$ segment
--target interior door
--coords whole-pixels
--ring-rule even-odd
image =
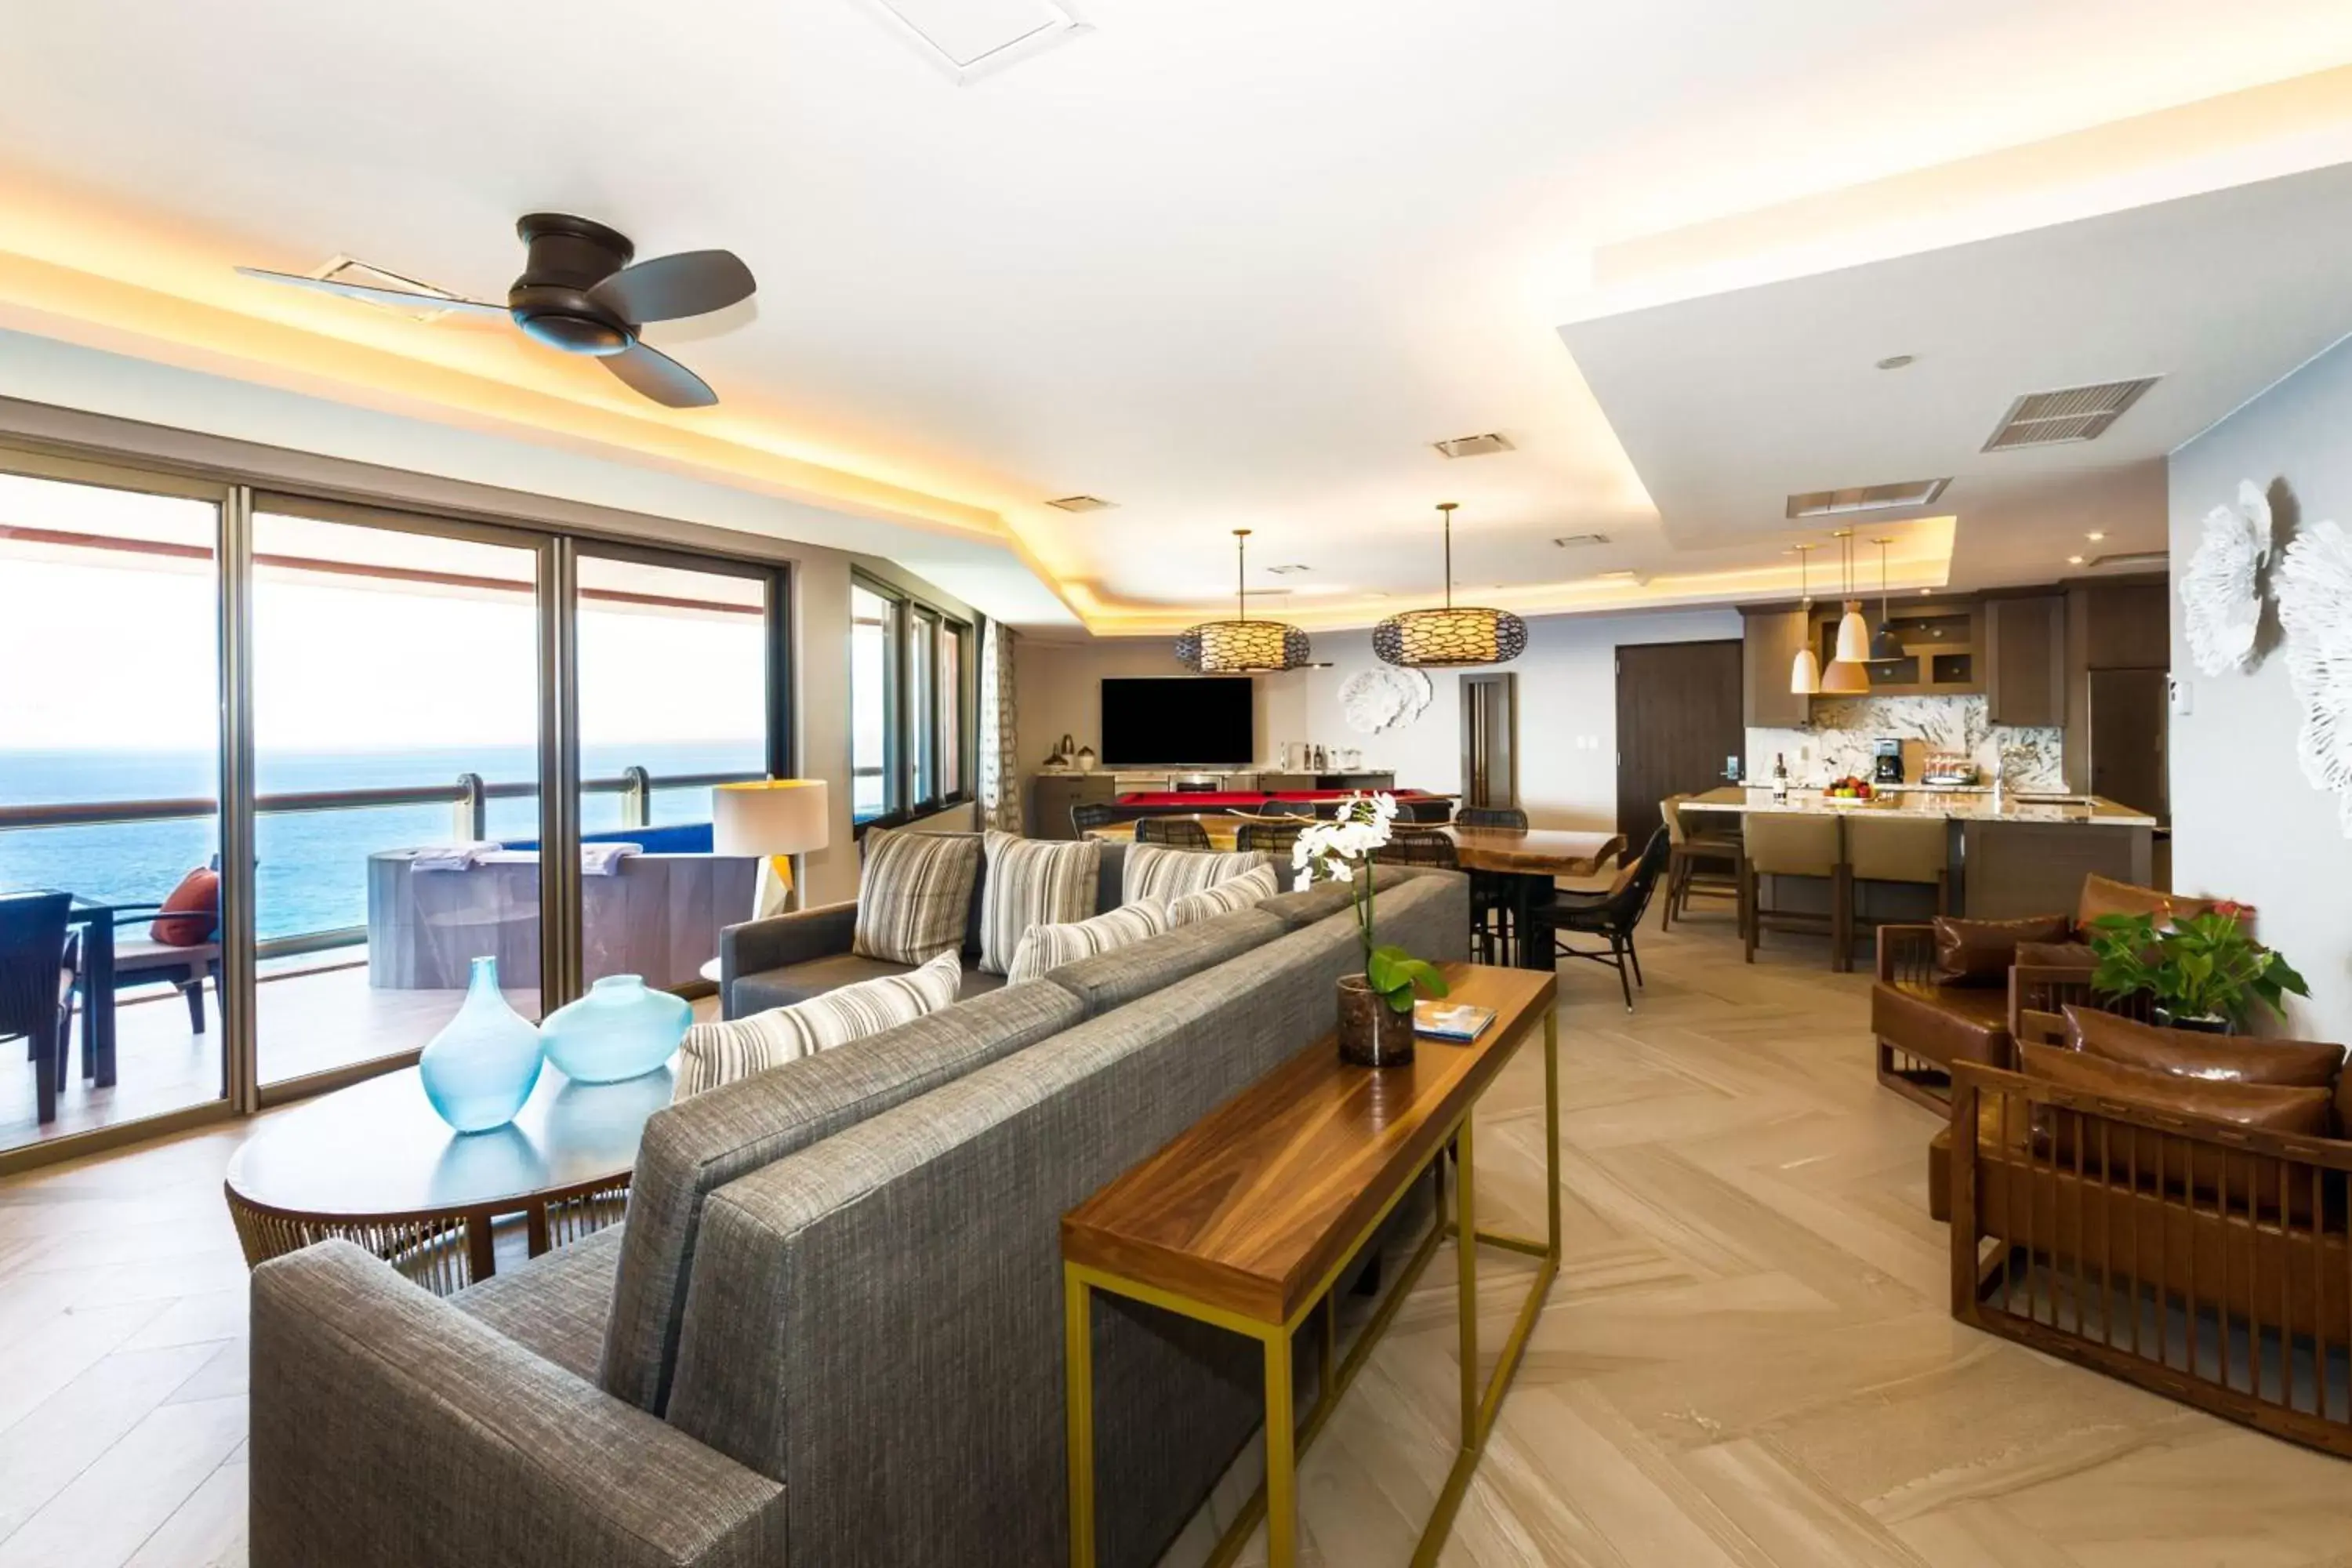
[[[1617,773],[1617,830],[1625,837],[1628,856],[1636,855],[1661,824],[1660,802],[1670,794],[1698,792],[1725,784],[1728,771],[1746,750],[1742,706],[1742,644],[1737,640],[1621,646],[1617,650],[1616,680]]]
[[[1461,677],[1461,707],[1463,731],[1462,805],[1468,806],[1511,806],[1518,804],[1516,757],[1515,676],[1509,672],[1492,672]]]
[[[2096,669],[2090,673],[2090,792],[2168,821],[2168,785],[2166,747],[2168,721],[2166,671],[2159,668]]]

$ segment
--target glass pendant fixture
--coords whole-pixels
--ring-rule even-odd
[[[1807,569],[1810,552],[1818,546],[1807,543],[1795,546],[1801,563],[1801,646],[1792,661],[1790,686],[1791,694],[1812,695],[1822,690],[1822,669],[1813,645],[1811,595]]]
[[[1895,660],[1906,657],[1906,650],[1891,625],[1887,584],[1887,548],[1893,540],[1882,537],[1872,541],[1879,547],[1881,554],[1881,611],[1878,626],[1870,641],[1870,657],[1873,661]]]
[[[1852,531],[1839,531],[1837,536],[1842,542],[1844,595],[1843,612],[1837,633],[1833,662],[1861,663],[1870,657],[1870,632],[1863,615],[1861,602],[1853,596],[1851,546]]]
[[[1444,608],[1410,611],[1382,620],[1372,632],[1373,651],[1385,662],[1409,668],[1444,668],[1489,665],[1511,661],[1526,649],[1526,622],[1515,614],[1492,608],[1452,605],[1451,597],[1451,517],[1458,503],[1439,503],[1444,526],[1445,599]]]
[[[1218,675],[1281,671],[1300,668],[1311,660],[1311,647],[1307,635],[1298,628],[1273,620],[1250,621],[1246,616],[1245,542],[1252,530],[1233,530],[1237,544],[1237,616],[1234,620],[1206,622],[1188,629],[1177,637],[1175,651],[1179,662],[1199,674]]]

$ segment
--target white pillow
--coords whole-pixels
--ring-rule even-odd
[[[1176,898],[1168,904],[1168,922],[1173,929],[1253,906],[1278,892],[1275,870],[1269,864],[1198,892]]]
[[[1037,925],[1078,922],[1094,914],[1102,846],[1099,840],[1056,841],[1026,839],[1003,832],[989,831],[984,841],[987,869],[982,888],[980,970],[993,973],[1005,973],[1024,933]]]
[[[879,1034],[955,1003],[963,978],[960,952],[950,949],[908,973],[852,984],[791,1005],[770,1009],[744,1019],[694,1025],[686,1032],[677,1058],[673,1102],[785,1063]]]
[[[1062,965],[1134,943],[1170,929],[1165,908],[1155,901],[1129,904],[1078,922],[1034,926],[1023,936],[1007,975],[1009,985],[1037,980]]]
[[[1271,858],[1262,851],[1224,853],[1138,844],[1129,847],[1123,867],[1122,902],[1127,905],[1150,900],[1165,903],[1187,894],[1200,891],[1271,864]]]

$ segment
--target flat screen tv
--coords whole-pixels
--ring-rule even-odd
[[[1256,761],[1254,733],[1254,681],[1247,677],[1151,679],[1108,678],[1101,679],[1102,764],[1108,767],[1133,767],[1168,764],[1245,766]]]

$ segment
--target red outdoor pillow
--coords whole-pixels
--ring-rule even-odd
[[[209,944],[218,925],[219,879],[218,873],[206,868],[191,870],[164,900],[149,932],[152,941],[164,945],[184,947]]]

